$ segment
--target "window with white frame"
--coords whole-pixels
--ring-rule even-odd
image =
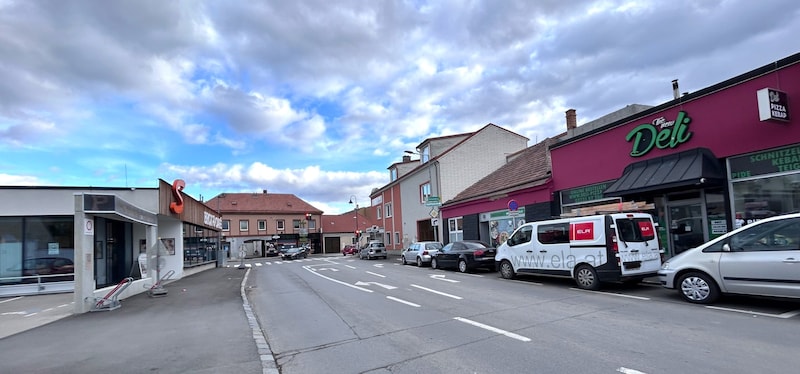
[[[385,245],[391,245],[392,243],[392,234],[388,232],[386,233],[385,234],[386,240]]]
[[[265,231],[266,229],[266,220],[258,220],[257,223],[258,227],[258,231]]]
[[[281,219],[276,221],[276,230],[282,231],[285,230],[285,221]]]
[[[240,231],[248,231],[249,229],[249,220],[240,220]]]
[[[377,206],[376,209],[376,217],[377,219],[381,219],[382,217],[382,208],[381,206]]]
[[[459,241],[463,240],[463,217],[458,217],[456,218],[452,218],[448,219],[449,235],[449,242]]]
[[[301,220],[297,219],[294,219],[293,222],[293,227],[295,230],[299,230],[301,226]]]
[[[422,149],[420,154],[421,158],[421,163],[425,163],[429,161],[430,159],[430,145],[426,146]]]
[[[394,181],[397,180],[398,176],[398,172],[396,168],[392,168],[391,170],[390,168],[390,181]]]
[[[385,212],[385,215],[388,219],[388,217],[392,217],[393,213],[392,203],[390,202],[384,205]]]
[[[315,220],[311,219],[313,220],[308,220],[308,228],[309,230],[313,230],[316,229],[316,224]]]
[[[399,232],[395,232],[395,237],[394,239],[396,244],[400,244],[400,234]]]
[[[230,220],[222,220],[222,231],[230,231]]]
[[[420,185],[420,201],[422,204],[426,203],[428,199],[431,195],[431,187],[430,182],[423,183],[425,184]]]

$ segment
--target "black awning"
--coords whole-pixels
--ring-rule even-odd
[[[625,168],[621,177],[604,191],[604,196],[620,196],[660,190],[664,190],[693,185],[703,186],[720,185],[725,181],[725,173],[720,163],[712,152],[705,148],[697,148],[678,153],[634,163],[629,165]]]

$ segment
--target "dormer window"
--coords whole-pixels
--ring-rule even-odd
[[[428,145],[421,149],[421,154],[420,152],[421,159],[421,163],[425,163],[429,161],[430,159],[430,146]]]
[[[398,173],[396,168],[391,168],[390,171],[390,181],[394,181],[397,180],[398,176]]]

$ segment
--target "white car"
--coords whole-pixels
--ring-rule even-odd
[[[420,267],[431,263],[431,259],[438,251],[442,249],[443,245],[441,242],[431,241],[425,241],[421,242],[417,242],[412,244],[405,250],[401,253],[401,260],[403,264],[413,263]]]
[[[677,289],[682,298],[692,303],[705,304],[713,303],[723,293],[794,298],[800,298],[800,214],[789,214],[764,219],[732,231],[709,242],[683,252],[663,263],[658,275],[663,286],[670,289]]]

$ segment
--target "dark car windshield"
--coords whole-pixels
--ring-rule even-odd
[[[293,248],[288,248],[286,252],[289,253],[293,253],[302,251],[302,248],[298,247],[291,247]]]

